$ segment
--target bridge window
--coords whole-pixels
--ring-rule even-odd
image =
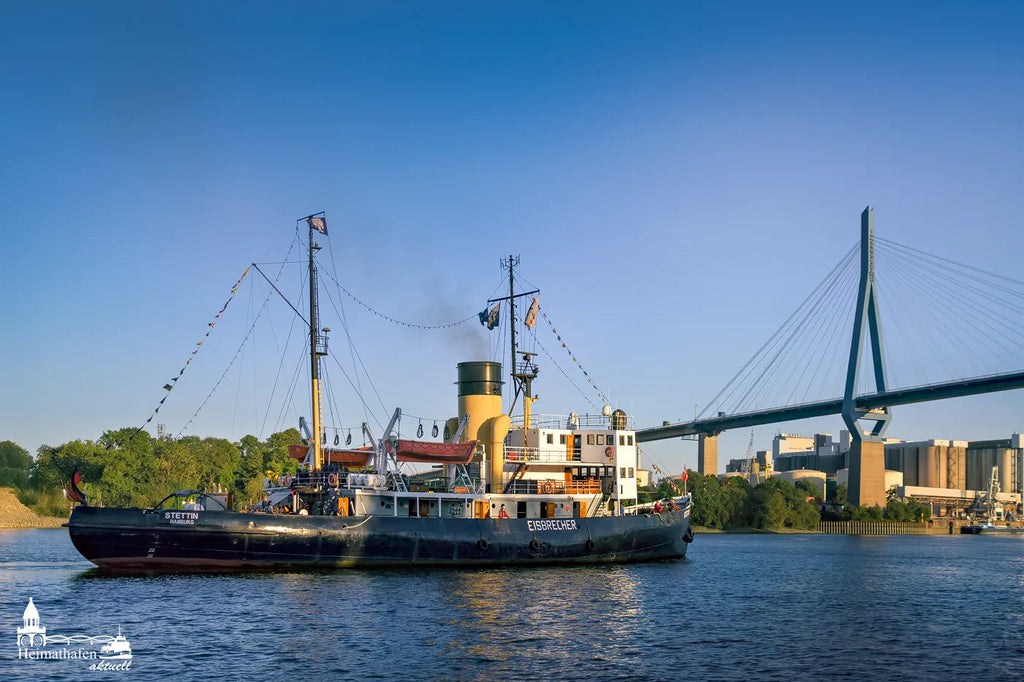
[[[598,434],[596,437],[596,441],[597,445],[603,445],[604,443],[604,434]]]
[[[630,447],[634,445],[634,436],[632,435],[628,435],[627,438],[627,443]]]
[[[625,446],[625,435],[620,434],[619,437],[619,445],[621,446]]]
[[[587,445],[594,445],[595,443],[595,438],[594,434],[587,434]]]
[[[553,434],[549,433],[547,434],[546,435],[546,440],[547,444],[553,444]]]
[[[628,474],[627,478],[631,479],[634,478],[634,469],[635,468],[632,467],[628,468]]]
[[[627,470],[625,467],[621,467],[620,470],[620,478],[626,478],[626,474]]]
[[[565,445],[566,443],[566,434],[560,434],[560,444]]]

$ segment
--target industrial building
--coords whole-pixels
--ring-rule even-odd
[[[885,488],[895,488],[898,497],[908,497],[930,505],[935,517],[963,517],[980,515],[988,504],[990,489],[995,489],[992,501],[996,507],[1016,515],[1022,511],[1022,493],[1024,489],[1024,437],[1014,433],[1010,438],[984,441],[935,440],[917,442],[905,442],[890,438],[884,440]],[[821,433],[810,436],[780,433],[775,436],[771,452],[761,451],[747,458],[731,460],[726,468],[727,474],[771,472],[791,480],[809,478],[815,481],[834,480],[839,484],[846,482],[851,435],[844,429],[836,442],[831,434]],[[994,469],[997,477],[992,479]]]

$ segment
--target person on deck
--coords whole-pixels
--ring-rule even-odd
[[[659,514],[663,511],[663,507],[661,501],[659,500],[655,502],[654,508],[654,512]]]
[[[499,511],[498,518],[501,519],[506,519],[510,518],[508,513],[505,508],[505,504],[502,504]]]

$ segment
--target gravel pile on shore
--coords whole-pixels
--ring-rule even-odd
[[[66,522],[66,518],[46,517],[40,516],[23,505],[18,499],[11,488],[0,488],[0,529],[23,528],[57,528]]]

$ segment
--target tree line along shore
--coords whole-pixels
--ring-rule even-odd
[[[105,432],[98,440],[74,440],[58,446],[42,445],[33,456],[12,441],[0,441],[0,486],[12,490],[18,503],[39,516],[67,520],[72,503],[64,496],[65,488],[76,468],[81,476],[83,489],[90,504],[114,507],[152,507],[174,491],[187,489],[220,490],[232,493],[237,508],[261,499],[264,478],[296,473],[298,463],[288,456],[288,446],[302,442],[297,428],[273,434],[263,441],[249,434],[236,443],[220,438],[189,436],[178,438],[156,438],[134,427]],[[16,508],[10,504],[0,507],[0,528],[15,523]],[[27,517],[20,515],[21,523],[28,523]]]

